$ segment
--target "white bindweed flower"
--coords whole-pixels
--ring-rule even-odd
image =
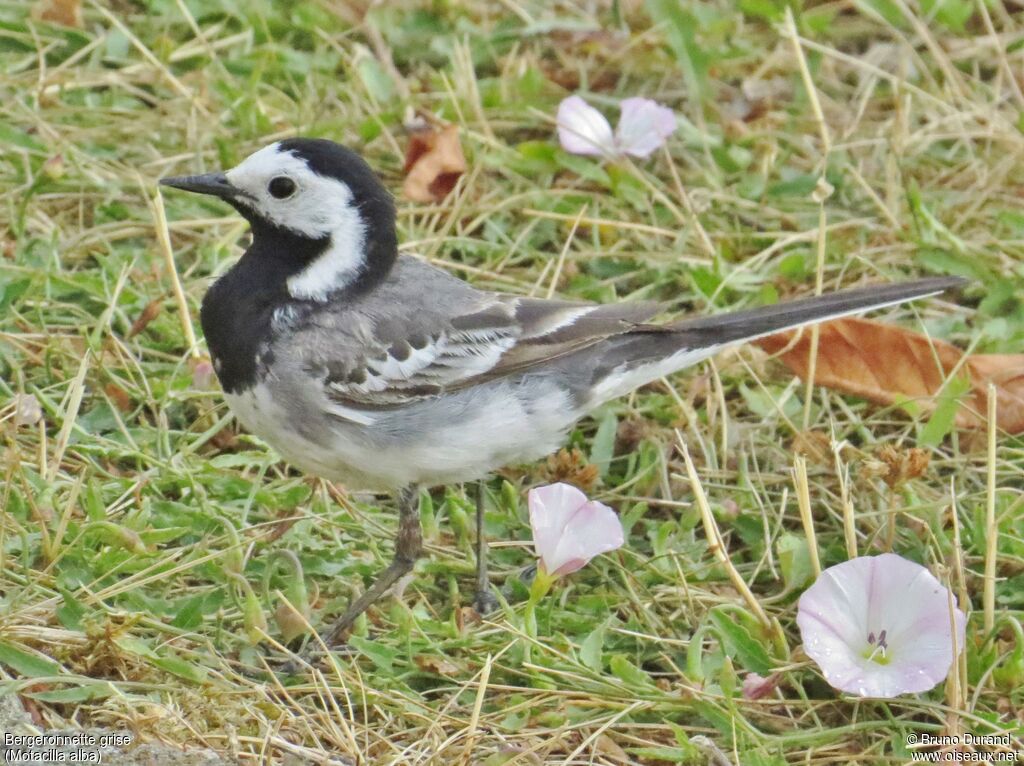
[[[837,689],[864,697],[893,697],[900,694],[928,691],[946,677],[954,659],[954,640],[951,622],[950,593],[926,568],[892,553],[857,558],[826,569],[799,600],[797,619],[806,653],[819,665],[827,681]],[[956,626],[955,646],[957,653],[963,648],[966,618],[954,601],[952,620]]]
[[[623,155],[645,158],[661,147],[676,128],[676,121],[672,110],[652,100],[636,97],[625,99],[620,104],[621,116],[614,134],[608,120],[579,96],[571,96],[561,101],[556,118],[559,139],[562,147],[567,151],[576,154],[614,158]]]
[[[595,556],[622,547],[624,540],[623,528],[616,513],[606,505],[588,499],[579,489],[562,482],[532,489],[527,497],[535,547],[543,572],[552,577],[568,574],[581,568]]]

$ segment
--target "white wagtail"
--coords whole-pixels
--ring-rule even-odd
[[[162,179],[163,185],[223,198],[251,224],[253,241],[241,259],[210,288],[202,303],[201,321],[214,366],[230,407],[240,422],[301,469],[354,488],[398,491],[399,523],[393,562],[333,626],[325,641],[334,644],[362,612],[412,567],[422,548],[416,488],[479,479],[498,467],[537,459],[557,449],[574,423],[599,404],[711,356],[724,347],[788,329],[936,294],[962,281],[941,277],[861,288],[728,314],[649,324],[662,307],[655,303],[591,304],[484,292],[414,257],[398,254],[394,201],[368,165],[355,153],[329,140],[294,138],[269,145],[226,172]]]

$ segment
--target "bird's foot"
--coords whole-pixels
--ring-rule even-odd
[[[500,604],[496,596],[488,589],[479,589],[475,594],[472,602],[472,606],[475,611],[483,617],[497,610]]]

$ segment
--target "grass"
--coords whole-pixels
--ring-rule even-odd
[[[522,3],[454,0],[377,6],[363,23],[356,4],[166,0],[85,5],[81,30],[41,22],[26,2],[0,2],[0,210],[0,431],[3,441],[0,543],[0,678],[45,726],[126,726],[140,739],[209,746],[235,761],[391,764],[643,764],[711,762],[706,737],[735,765],[904,763],[910,732],[1013,732],[1019,756],[1024,696],[1024,450],[1018,437],[946,432],[922,471],[884,481],[929,421],[912,406],[885,409],[800,383],[761,352],[746,347],[612,404],[579,424],[562,455],[546,464],[512,467],[489,483],[486,529],[507,608],[480,621],[466,608],[472,593],[472,491],[440,487],[421,499],[428,552],[400,594],[373,609],[332,669],[276,678],[267,667],[286,655],[275,609],[308,593],[313,625],[327,624],[391,556],[392,503],[299,475],[233,424],[219,395],[195,377],[196,355],[158,236],[157,177],[231,165],[270,140],[295,133],[330,137],[359,149],[396,193],[401,184],[403,123],[413,109],[459,125],[470,169],[449,199],[435,205],[398,204],[404,246],[486,289],[597,300],[664,299],[675,312],[728,310],[842,285],[948,272],[970,276],[974,284],[956,295],[886,311],[882,317],[983,352],[1019,352],[1024,334],[1024,17],[1017,2],[859,0],[798,6],[792,23],[779,2]],[[824,567],[847,559],[844,496],[853,510],[852,535],[859,553],[891,548],[932,568],[970,609],[965,662],[945,688],[888,702],[851,700],[832,691],[799,648],[794,602],[810,576],[809,525]],[[629,531],[626,546],[561,583],[537,611],[539,638],[524,661],[522,568],[531,562],[524,490],[556,476],[591,482],[590,494],[618,509]],[[608,165],[561,153],[552,135],[558,101],[577,89],[613,118],[619,98],[642,94],[673,106],[682,128],[652,161]],[[244,247],[245,224],[217,202],[176,194],[164,201],[184,305],[193,319],[204,291]],[[711,554],[676,436],[684,438],[728,557]],[[738,683],[749,670],[780,673],[780,688],[765,700],[744,700]],[[777,630],[765,632],[729,579],[736,570]],[[39,425],[15,423],[15,395],[33,394],[43,410]],[[806,482],[793,483],[795,454],[806,454]],[[985,583],[993,590],[993,629],[985,629]],[[830,442],[842,443],[837,473]]]

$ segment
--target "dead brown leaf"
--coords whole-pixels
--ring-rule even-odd
[[[20,702],[24,710],[30,717],[33,723],[37,726],[45,728],[47,725],[46,720],[35,700],[27,696],[16,695],[16,699]],[[47,691],[53,688],[50,684],[39,683],[23,688],[23,691],[33,693]]]
[[[111,382],[104,385],[104,391],[120,412],[130,412],[134,409],[131,397],[125,390],[116,384]]]
[[[603,756],[613,761],[623,763],[629,763],[630,759],[626,752],[609,736],[603,733],[595,740],[593,748],[595,753]]]
[[[806,456],[813,464],[828,466],[833,463],[832,442],[831,436],[823,431],[807,430],[809,431],[799,431],[795,434],[792,447],[795,454]]]
[[[459,673],[460,669],[458,666],[443,657],[431,655],[416,655],[413,660],[422,671],[438,675],[450,676]]]
[[[275,620],[281,632],[285,644],[289,644],[295,639],[305,634],[309,628],[309,615],[303,613],[289,602],[282,600],[275,609]]]
[[[644,438],[654,431],[649,421],[639,417],[627,416],[620,421],[616,433],[615,454],[629,453],[635,450]]]
[[[159,316],[163,308],[163,297],[151,301],[146,305],[141,313],[132,325],[127,335],[128,338],[132,338],[140,333],[155,319]]]
[[[42,20],[65,26],[79,28],[83,27],[83,20],[80,0],[40,0],[35,7],[35,15]]]
[[[935,408],[935,400],[948,376],[955,370],[970,377],[971,390],[955,418],[959,428],[984,428],[988,382],[996,385],[999,427],[1011,433],[1024,433],[1024,354],[977,354],[963,359],[963,352],[950,343],[881,322],[857,318],[848,318],[822,324],[814,383],[883,404],[911,399],[927,409]],[[807,380],[811,332],[805,330],[777,334],[756,341],[757,345],[781,359],[795,374]]]
[[[482,617],[472,606],[462,606],[455,612],[456,626],[459,634],[463,634],[470,625],[482,623]]]
[[[270,543],[279,539],[291,529],[298,521],[302,520],[302,516],[286,510],[279,512],[278,517],[279,520],[266,527],[269,531],[261,540],[265,543]]]
[[[439,129],[432,125],[412,131],[406,151],[404,171],[406,176],[403,186],[403,194],[411,200],[422,203],[439,202],[448,195],[467,168],[466,161],[460,144],[458,125],[448,125]]]

